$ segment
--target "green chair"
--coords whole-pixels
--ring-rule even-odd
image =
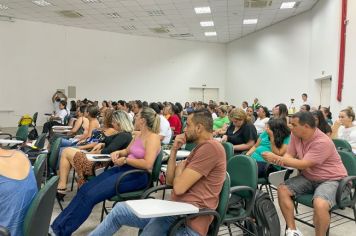
[[[35,143],[34,146],[38,148],[36,149],[43,149],[45,144],[46,136],[46,134],[44,133],[42,134],[40,134]]]
[[[38,112],[35,112],[32,118],[32,124],[31,122],[30,127],[36,127],[37,118],[38,116]]]
[[[341,139],[332,139],[336,148],[339,150],[344,150],[350,152],[352,152],[352,148],[349,142],[345,140]]]
[[[28,131],[29,133],[28,129],[28,125],[22,125],[18,127],[16,134],[14,138],[17,138],[15,139],[20,140],[25,142],[27,141]]]
[[[146,171],[148,170],[139,169],[131,170],[124,173],[120,176],[118,178],[116,182],[116,191],[117,195],[109,199],[109,201],[113,201],[114,202],[113,207],[118,202],[120,202],[128,200],[140,199],[142,195],[148,188],[153,187],[155,182],[158,180],[161,168],[162,159],[163,157],[163,153],[161,149],[154,163],[153,167],[152,172]],[[136,174],[138,173],[146,174],[149,176],[149,180],[147,185],[145,188],[131,192],[124,193],[120,193],[119,188],[120,190],[120,185],[124,178],[125,178],[131,174]],[[108,211],[105,204],[106,200],[103,201],[101,216],[101,221],[102,221],[104,217],[104,213],[108,215]]]
[[[248,156],[244,155],[236,155],[230,159],[227,165],[227,172],[229,173],[231,181],[231,189],[230,191],[231,195],[227,212],[223,222],[228,228],[230,235],[232,235],[231,229],[230,225],[233,224],[241,229],[245,232],[254,234],[257,228],[253,227],[252,228],[253,233],[250,226],[254,226],[255,224],[251,218],[252,210],[254,206],[255,194],[257,187],[257,165],[256,161],[252,158]]]
[[[233,144],[232,144],[228,142],[222,142],[222,144],[225,150],[226,156],[227,163],[234,155],[234,153]]]
[[[230,178],[228,173],[226,173],[226,177],[221,190],[219,197],[219,202],[218,206],[215,210],[209,209],[200,209],[198,213],[186,215],[182,215],[178,217],[178,219],[174,222],[170,228],[168,235],[172,236],[176,235],[176,231],[184,224],[186,223],[187,219],[193,218],[199,216],[210,215],[215,217],[209,228],[208,235],[212,235],[214,236],[218,235],[220,225],[221,225],[226,213],[227,208],[229,199],[230,191]],[[142,199],[149,198],[151,194],[163,190],[172,189],[172,186],[166,185],[161,185],[149,189],[142,195]]]
[[[51,177],[55,175],[57,175],[58,163],[60,147],[61,142],[61,138],[57,138],[51,145],[50,150],[48,154],[48,165],[47,176]]]
[[[45,154],[40,154],[36,159],[36,160],[33,166],[33,170],[35,175],[36,180],[38,189],[42,188],[41,187],[42,182],[45,170],[46,165],[46,161],[47,155]]]
[[[356,222],[356,163],[356,159],[353,153],[348,151],[344,151],[340,150],[338,152],[345,167],[347,171],[348,176],[341,180],[338,187],[336,194],[336,204],[329,212],[331,216],[331,212],[332,213],[342,217]],[[300,204],[313,208],[313,201],[312,203],[313,194],[305,194],[298,197],[294,199],[296,208]],[[335,210],[342,210],[346,208],[351,208],[353,211],[354,218],[348,216],[340,213],[339,211],[336,212]],[[309,226],[314,227],[314,225],[308,222],[303,219],[296,216],[294,219]],[[345,195],[344,191],[347,187],[349,183],[352,185],[350,194]],[[327,236],[329,234],[330,227],[327,232]]]
[[[40,236],[44,235],[48,235],[48,231],[50,223],[52,213],[53,209],[57,186],[58,185],[59,177],[56,176],[47,181],[47,182],[34,197],[25,216],[24,221],[23,228],[24,236],[32,236],[36,235]]]
[[[266,191],[269,195],[272,201],[274,201],[274,198],[272,190],[273,190],[271,185],[268,179],[269,174],[274,172],[277,171],[278,171],[278,169],[274,167],[275,166],[269,163],[266,165],[266,169],[263,177],[259,177],[258,180],[259,189],[262,191],[262,188],[265,187]]]

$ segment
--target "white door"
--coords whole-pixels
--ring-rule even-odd
[[[191,102],[196,101],[203,101],[203,92],[202,88],[189,88],[189,97]]]
[[[323,107],[328,107],[330,106],[331,94],[331,78],[328,78],[320,80],[320,105]]]
[[[219,88],[189,88],[190,100],[191,101],[204,101],[202,102],[207,103],[210,101],[208,100],[218,101],[219,99]]]

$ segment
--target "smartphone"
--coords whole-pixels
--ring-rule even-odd
[[[110,156],[92,156],[93,159],[105,159],[110,158]]]

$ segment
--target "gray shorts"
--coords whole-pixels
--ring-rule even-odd
[[[321,198],[325,200],[329,203],[330,208],[334,207],[336,204],[336,194],[339,183],[340,180],[328,181],[321,182],[311,181],[307,179],[304,176],[300,175],[287,180],[283,183],[283,184],[287,186],[294,196],[297,197],[304,194],[313,194],[313,201],[316,197]],[[347,190],[346,192],[343,194],[347,194]]]

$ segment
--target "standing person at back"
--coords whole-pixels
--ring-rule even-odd
[[[330,223],[330,218],[329,211],[336,203],[336,194],[340,180],[347,176],[346,170],[331,139],[316,127],[313,115],[309,112],[298,112],[291,117],[291,132],[292,130],[291,140],[286,153],[282,157],[270,152],[261,153],[268,162],[283,166],[291,167],[300,170],[300,175],[287,180],[278,187],[278,199],[280,207],[288,228],[286,232],[286,236],[299,236],[303,234],[296,228],[294,217],[294,206],[292,197],[297,197],[304,194],[313,194],[314,222],[316,236],[325,236]]]
[[[172,200],[174,201],[190,203],[200,208],[216,209],[218,205],[219,196],[226,174],[226,162],[225,151],[221,144],[214,140],[212,134],[212,118],[210,112],[206,110],[199,110],[193,112],[188,116],[185,134],[178,135],[175,140],[171,151],[171,155],[168,162],[167,173],[167,184],[173,185]],[[125,203],[118,203],[100,225],[90,234],[91,236],[102,235],[112,235],[124,225],[143,229],[141,236],[154,235],[167,235],[169,229],[178,216],[170,216],[154,218],[140,218],[133,213]],[[193,236],[206,235],[210,224],[213,220],[213,216],[200,216],[187,221],[187,226],[179,229],[177,236]],[[193,142],[197,144],[196,148],[193,150],[186,160],[176,164],[176,158],[177,152],[185,142]]]

